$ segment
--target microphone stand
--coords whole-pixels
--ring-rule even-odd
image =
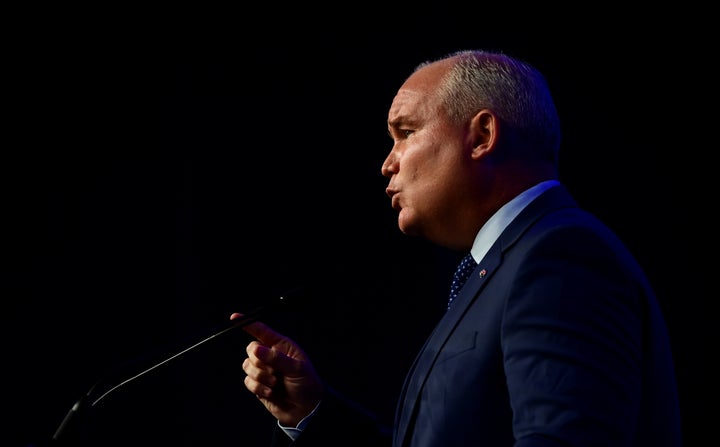
[[[76,433],[79,429],[79,422],[82,418],[81,416],[112,392],[124,385],[150,372],[190,351],[235,329],[244,327],[258,320],[258,318],[269,310],[280,305],[286,306],[288,296],[297,294],[301,288],[296,288],[279,297],[278,301],[265,307],[261,307],[239,318],[232,320],[229,326],[176,353],[133,376],[115,385],[96,398],[92,396],[94,391],[103,381],[102,379],[97,382],[82,396],[72,406],[54,433],[51,442],[55,445],[74,445],[66,443],[78,435]]]

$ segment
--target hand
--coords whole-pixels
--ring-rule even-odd
[[[292,340],[276,332],[261,322],[255,322],[244,327],[245,332],[257,339],[248,344],[246,351],[248,356],[243,363],[243,370],[247,375],[243,382],[249,391],[256,395],[270,413],[274,415],[282,425],[294,427],[315,408],[322,398],[323,392],[323,385],[312,364],[301,348]],[[241,313],[232,313],[230,320],[242,317]]]

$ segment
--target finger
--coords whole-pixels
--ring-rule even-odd
[[[268,368],[264,363],[260,362],[254,357],[248,357],[243,362],[242,368],[246,375],[259,384],[271,388],[275,387],[277,385],[278,379],[275,375],[272,369]]]
[[[275,363],[277,363],[277,355],[268,347],[263,345],[257,341],[253,341],[247,345],[246,349],[247,357],[252,364],[258,368],[265,370],[272,374],[274,373],[275,367]]]
[[[294,376],[302,372],[302,364],[304,357],[295,357],[295,350],[286,350],[284,345],[273,347],[266,346],[256,341],[252,341],[246,348],[247,353],[249,358],[252,358],[255,364],[273,374],[279,374],[287,376]]]
[[[246,375],[244,379],[244,384],[246,388],[252,393],[260,397],[269,398],[272,394],[272,387],[266,385],[256,380],[250,375]]]
[[[260,341],[262,343],[269,346],[288,342],[287,338],[276,332],[262,322],[256,322],[243,326],[243,330]],[[245,316],[241,313],[233,313],[230,317],[231,321]]]

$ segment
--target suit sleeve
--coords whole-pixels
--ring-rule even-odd
[[[624,248],[612,238],[600,237],[597,232],[582,228],[547,233],[533,242],[517,264],[516,280],[508,291],[502,329],[502,346],[513,415],[513,428],[517,447],[573,445],[594,446],[620,446],[633,445],[634,428],[637,424],[642,387],[643,319],[642,303],[646,298],[641,273]]]
[[[345,446],[351,447],[358,446],[389,447],[391,443],[391,429],[380,423],[375,415],[329,387],[326,395],[313,416],[301,434],[294,442],[276,425],[273,432],[271,445],[272,447]]]

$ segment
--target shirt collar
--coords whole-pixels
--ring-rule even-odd
[[[482,227],[476,236],[471,251],[471,253],[476,262],[480,261],[504,230],[526,206],[544,192],[549,189],[560,184],[559,180],[546,180],[524,191],[508,202],[495,212]]]

